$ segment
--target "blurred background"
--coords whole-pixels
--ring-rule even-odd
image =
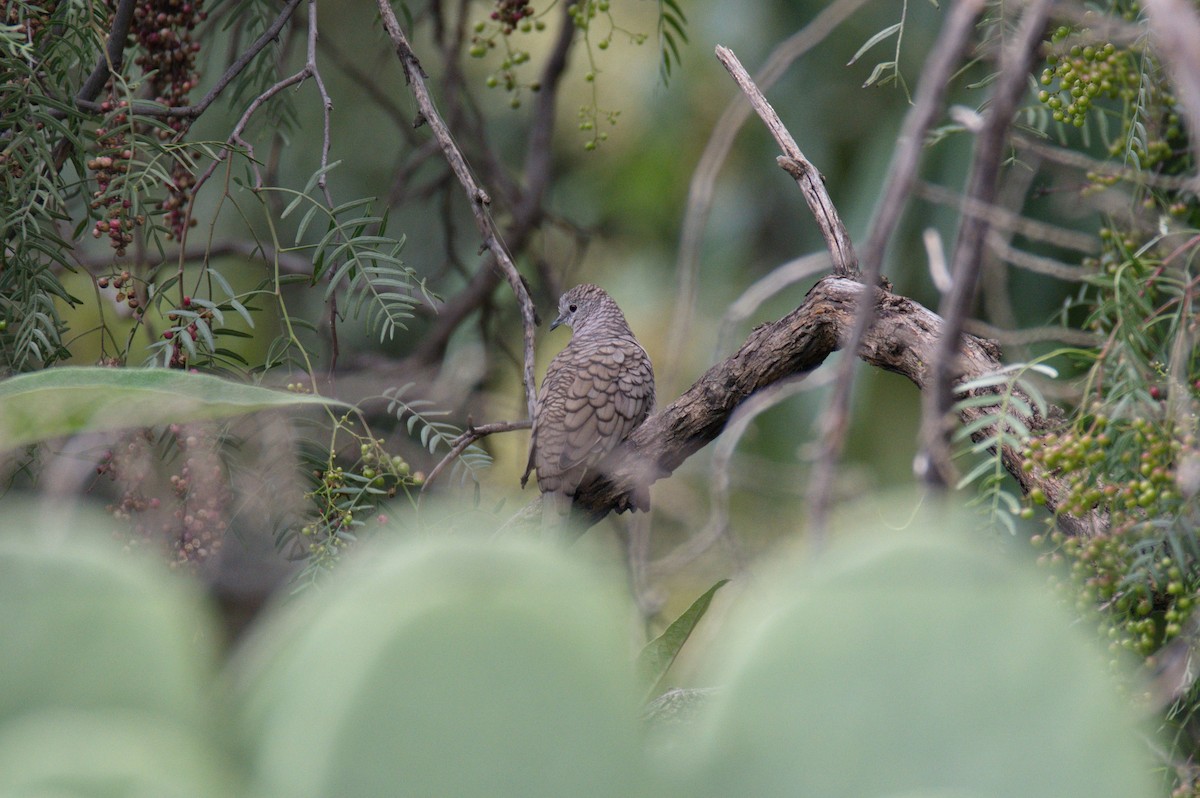
[[[559,291],[582,281],[599,283],[616,298],[656,366],[660,407],[672,401],[712,364],[734,351],[754,325],[792,311],[825,269],[776,292],[745,315],[727,318],[735,301],[757,281],[790,261],[825,250],[796,183],[775,165],[776,146],[757,117],[745,121],[721,161],[704,153],[729,104],[745,102],[713,54],[716,44],[730,46],[753,75],[785,40],[809,26],[809,44],[766,93],[804,152],[821,172],[852,236],[860,240],[871,218],[910,97],[946,10],[928,2],[764,2],[736,4],[697,0],[679,4],[678,58],[663,77],[659,2],[626,0],[597,13],[573,48],[559,91],[543,220],[513,251],[539,309],[538,374],[569,338],[569,331],[546,332]],[[412,128],[417,109],[373,3],[318,2],[317,63],[332,103],[328,185],[334,204],[374,197],[373,213],[388,212],[386,234],[405,240],[400,257],[437,297],[389,339],[356,317],[339,323],[334,371],[324,291],[302,280],[285,291],[288,314],[317,326],[305,341],[324,392],[372,411],[372,428],[417,471],[427,473],[438,462],[377,397],[403,385],[458,426],[524,418],[519,313],[509,287],[500,283],[431,356],[425,349],[443,311],[484,267],[479,234],[459,187],[431,147],[428,127]],[[540,29],[498,36],[491,2],[401,5],[400,11],[438,103],[477,177],[493,199],[490,211],[502,230],[511,225],[536,107],[536,82],[562,22],[560,7],[534,6]],[[270,262],[253,252],[229,256],[228,242],[295,243],[303,212],[282,213],[320,168],[323,118],[318,88],[311,79],[281,93],[252,119],[245,137],[277,190],[250,192],[256,175],[244,159],[220,168],[197,196],[188,247],[201,248],[237,291],[249,291],[270,273]],[[804,390],[749,423],[729,460],[732,531],[740,547],[715,546],[693,575],[698,585],[800,528],[815,428],[834,356]],[[861,365],[839,495],[845,499],[911,483],[920,397],[906,379]],[[652,560],[689,541],[711,518],[711,445],[654,488],[652,517],[638,520]],[[475,481],[442,477],[429,493],[503,517],[533,497],[518,490],[529,433],[493,434],[479,443],[495,460]],[[955,207],[914,197],[886,258],[885,273],[899,292],[937,307],[921,233],[932,228],[949,250],[959,216]],[[303,7],[290,30],[243,82],[194,124],[189,141],[221,143],[254,95],[305,63]],[[1002,268],[987,289],[1000,296],[981,316],[1009,330],[1050,323],[1072,289],[1066,283]],[[255,0],[216,6],[202,35],[201,92],[277,8]],[[1043,190],[1054,178],[1014,160],[1024,184],[1009,204],[1029,216],[1096,224],[1074,194]],[[971,136],[948,132],[926,150],[922,177],[953,192],[960,191],[970,160]],[[949,102],[974,110],[986,101],[990,51],[984,46],[957,79]],[[252,364],[262,360],[279,328],[279,311],[264,301],[251,337],[234,343]],[[499,45],[471,58],[468,45],[447,62],[442,32],[461,23],[464,37],[489,37]],[[588,535],[618,557],[628,515]],[[70,343],[74,363],[95,363],[101,334],[84,334]],[[714,174],[710,206],[689,204],[689,191],[703,168]],[[96,310],[87,273],[67,285],[85,300],[76,329]],[[688,211],[700,222],[694,262],[680,255]],[[305,375],[284,366],[266,374],[268,383],[282,385]],[[1029,248],[1070,260],[1079,254],[1036,243]],[[854,57],[875,35],[900,23],[900,30]],[[527,54],[506,70],[504,46]],[[324,232],[313,225],[299,240],[310,245]],[[142,329],[128,361],[150,340]],[[1038,354],[1037,345],[1009,355]],[[899,524],[912,508],[897,508]]]

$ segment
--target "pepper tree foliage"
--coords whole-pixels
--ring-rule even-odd
[[[1082,388],[1063,429],[1025,442],[1031,462],[1060,472],[1070,489],[1061,511],[1081,516],[1092,512],[1104,524],[1090,538],[1068,537],[1053,527],[1033,539],[1048,559],[1068,562],[1070,575],[1064,585],[1083,611],[1096,615],[1100,630],[1115,650],[1126,650],[1144,658],[1151,672],[1165,673],[1179,657],[1190,658],[1200,607],[1200,451],[1197,401],[1200,396],[1200,286],[1196,255],[1200,209],[1195,186],[1184,179],[1197,171],[1172,84],[1149,44],[1142,9],[1135,3],[1116,3],[1100,15],[1056,27],[1047,40],[1037,100],[1052,116],[1046,131],[1061,140],[1098,149],[1104,154],[1087,173],[1079,194],[1085,198],[1120,197],[1099,225],[1100,253],[1082,260],[1087,275],[1078,293],[1064,306],[1065,317],[1083,317],[1083,327],[1095,334],[1096,345],[1065,353],[1083,367]],[[1196,766],[1200,694],[1191,675],[1167,685],[1167,717],[1179,747],[1163,765],[1175,768],[1176,795],[1200,795]],[[1105,30],[1103,22],[1116,19],[1132,26]]]
[[[99,364],[202,370],[257,381],[287,372],[289,390],[313,392],[324,368],[335,370],[339,329],[357,321],[386,343],[405,331],[415,309],[438,298],[401,256],[405,237],[388,230],[388,209],[369,196],[336,203],[330,187],[329,141],[304,187],[278,184],[278,172],[253,148],[252,124],[271,124],[275,153],[299,130],[290,86],[313,80],[325,91],[317,60],[323,57],[358,79],[357,67],[335,51],[318,55],[309,37],[304,69],[287,78],[288,50],[306,35],[300,0],[281,6],[266,0],[5,0],[0,30],[0,241],[0,375],[43,369],[65,360],[85,343],[99,349]],[[369,431],[362,411],[330,417],[294,453],[308,482],[304,510],[287,510],[274,519],[280,547],[305,562],[309,577],[335,562],[365,526],[385,519],[394,498],[414,506],[423,478],[396,449],[414,447],[385,433],[393,425],[430,454],[444,454],[463,431],[407,381],[382,391],[383,433]],[[245,442],[230,431],[175,424],[167,429],[134,432],[98,455],[97,474],[113,481],[110,511],[130,525],[130,544],[165,543],[177,564],[199,565],[221,548],[235,498],[228,484],[238,467],[232,451]],[[542,88],[513,76],[531,56],[514,43],[519,35],[543,31],[563,10],[592,61],[618,34],[643,43],[648,35],[620,28],[606,1],[534,9],[529,3],[501,0],[464,9],[477,23],[469,48],[445,23],[450,10],[435,2],[405,17],[414,27],[437,30],[453,58],[482,55],[500,42],[507,55],[497,69],[517,109],[522,95]],[[194,201],[205,185],[246,222],[245,235],[231,249],[259,265],[257,285],[230,279],[218,258],[223,254]],[[194,122],[213,107],[244,115],[224,141],[208,142],[189,135]],[[686,18],[674,1],[663,5],[664,70],[678,60]],[[595,149],[619,115],[592,104],[579,110],[585,147]],[[456,452],[454,471],[471,478],[490,461],[484,449],[473,444]],[[255,323],[279,319],[277,334],[253,360],[241,340],[270,333]],[[70,328],[68,310],[91,305],[100,321],[89,329]],[[305,288],[322,296],[326,317],[318,323],[307,317]],[[69,275],[86,273],[94,295],[79,297],[68,292]],[[202,62],[222,73],[217,86],[200,96]],[[222,63],[223,38],[242,48]],[[308,26],[317,25],[316,3],[306,3]],[[37,472],[31,459],[16,469],[17,476]],[[452,198],[454,188],[442,183],[432,191]],[[88,235],[108,246],[103,250],[82,241]]]
[[[1091,332],[1093,344],[1049,351],[1038,361],[1055,361],[1078,373],[1061,428],[1046,434],[1021,438],[1026,470],[1043,468],[1065,481],[1067,489],[1054,514],[1092,519],[1090,535],[1066,535],[1051,516],[1032,540],[1044,562],[1066,564],[1051,577],[1085,617],[1093,618],[1115,654],[1133,653],[1159,681],[1149,700],[1167,706],[1164,722],[1177,749],[1160,753],[1175,795],[1199,795],[1200,692],[1191,665],[1175,670],[1192,658],[1200,619],[1200,413],[1200,309],[1197,258],[1200,218],[1195,159],[1174,91],[1150,33],[1145,12],[1138,3],[1119,1],[1091,7],[1050,28],[1044,43],[1041,69],[1033,75],[1035,99],[1019,118],[1018,132],[1042,137],[1084,171],[1073,191],[1084,207],[1096,206],[1098,252],[1080,258],[1079,289],[1062,304],[1061,323]],[[1031,518],[1048,497],[1037,487],[1026,497],[1022,517]]]
[[[426,184],[412,185],[432,155],[408,123],[396,127],[408,148],[390,199],[333,199],[337,170],[325,143],[303,186],[279,181],[279,153],[300,131],[292,87],[309,81],[325,96],[321,70],[338,68],[369,90],[370,78],[355,59],[307,35],[318,23],[316,3],[236,0],[3,0],[0,47],[0,374],[45,369],[92,343],[104,365],[199,369],[243,380],[284,380],[291,391],[312,392],[345,361],[337,334],[355,321],[385,342],[398,338],[446,285],[498,286],[489,266],[471,276],[450,245],[442,268],[416,270],[402,258],[404,236],[388,228],[390,210],[416,201],[434,207],[462,201],[443,164]],[[1157,666],[1197,635],[1200,594],[1200,462],[1196,406],[1200,388],[1195,255],[1200,241],[1194,160],[1181,112],[1139,4],[1118,0],[1071,9],[1048,30],[1027,104],[1014,125],[1013,167],[1021,167],[1031,153],[1081,172],[1069,190],[1094,207],[1099,251],[1077,259],[1078,287],[1062,306],[1061,322],[1093,333],[1092,343],[1051,351],[994,379],[1001,390],[1050,360],[1076,371],[1059,430],[1034,438],[1019,418],[1017,400],[996,406],[1003,441],[1024,448],[1028,464],[1059,474],[1070,490],[1055,512],[1096,519],[1091,535],[1068,538],[1050,517],[1034,539],[1045,559],[1069,564],[1060,587],[1095,618],[1112,644]],[[655,30],[627,28],[621,0],[489,0],[457,6],[401,3],[405,24],[438,44],[420,55],[443,89],[458,135],[499,206],[517,210],[504,233],[515,255],[530,257],[546,290],[556,282],[534,254],[539,230],[580,236],[578,229],[542,210],[546,167],[533,152],[522,186],[487,148],[487,121],[472,98],[476,92],[505,91],[513,109],[528,109],[564,79],[565,52],[578,47],[589,67],[577,78],[596,87],[604,53],[615,40],[658,43],[663,80],[679,69],[689,23],[682,3],[662,0]],[[303,562],[308,577],[333,564],[356,538],[387,514],[411,517],[424,476],[409,461],[433,464],[459,441],[464,419],[450,419],[409,379],[383,389],[371,412],[331,413],[290,453],[304,479],[301,502],[272,518],[280,547]],[[98,490],[109,484],[112,514],[128,522],[130,543],[165,545],[179,564],[202,564],[222,545],[236,501],[237,453],[248,441],[237,428],[186,424],[131,433],[97,456]],[[1172,761],[1182,795],[1193,789],[1198,692],[1189,681],[1173,692],[1169,720],[1180,732]],[[1045,495],[1014,496],[997,457],[969,474],[981,501],[1011,527],[1013,514],[1032,518]],[[431,322],[398,371],[418,375],[438,366],[458,321]],[[583,148],[595,150],[613,133],[621,109],[603,107],[596,91],[577,114]],[[868,84],[906,85],[899,68],[907,6],[900,21],[872,37],[853,58],[894,36],[896,57],[876,67]],[[994,51],[1010,26],[1005,3],[992,3],[979,26],[978,52]],[[238,121],[218,142],[192,136],[193,123],[218,108]],[[485,291],[463,290],[446,304],[502,318]],[[454,460],[458,473],[468,479],[489,462],[484,448],[471,444]],[[240,218],[245,232],[229,244],[214,240],[212,213]],[[554,59],[533,56],[563,22],[571,26]],[[100,321],[71,328],[68,308],[94,306]],[[480,59],[489,72],[478,87],[463,79],[467,59]],[[253,277],[249,284],[224,272],[230,255]],[[10,479],[39,471],[32,454]],[[372,96],[390,114],[404,116],[385,96]],[[447,241],[461,234],[446,216]]]

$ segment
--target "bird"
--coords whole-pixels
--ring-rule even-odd
[[[604,289],[592,284],[580,284],[564,293],[559,300],[558,315],[548,327],[551,331],[564,324],[572,329],[572,339],[550,362],[535,404],[528,462],[520,484],[524,488],[532,471],[536,470],[538,487],[543,495],[543,518],[568,515],[577,489],[601,471],[603,460],[649,416],[655,405],[654,372],[648,353],[635,337],[616,301]],[[649,509],[648,486],[641,486],[623,498],[616,509]]]

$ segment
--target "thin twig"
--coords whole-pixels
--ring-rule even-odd
[[[429,473],[421,487],[420,493],[423,495],[448,464],[455,460],[470,446],[479,440],[492,434],[532,428],[531,420],[523,420],[513,422],[497,422],[476,426],[468,422],[466,430],[458,435],[451,444],[448,452]]]
[[[192,105],[175,107],[165,107],[159,104],[142,101],[133,103],[130,110],[137,115],[155,117],[195,119],[202,115],[227,87],[280,32],[302,0],[288,0],[284,8],[268,28],[226,70],[200,101]],[[94,101],[98,88],[95,93],[86,94],[81,90],[74,103],[81,109],[95,112],[101,109]],[[84,86],[89,86],[102,65],[106,64],[103,60]],[[125,30],[120,36],[122,46],[129,27],[126,23]],[[132,9],[134,3],[129,0],[123,0],[121,8],[127,5]],[[115,16],[113,38],[117,33],[117,20]],[[100,83],[101,88],[108,77],[106,73]],[[120,61],[114,61],[118,66]]]
[[[1131,183],[1149,186],[1169,191],[1186,191],[1200,194],[1200,178],[1196,175],[1166,175],[1143,171],[1109,160],[1101,160],[1080,152],[1053,145],[1016,131],[1009,139],[1018,149],[1030,152],[1048,161],[1088,172],[1114,176]]]
[[[987,238],[987,245],[996,257],[1018,268],[1070,282],[1082,282],[1095,272],[1083,267],[1073,266],[1048,257],[1036,255],[1014,247],[993,230]]]
[[[881,194],[860,260],[864,282],[868,288],[861,296],[854,326],[845,347],[851,352],[858,350],[872,324],[875,306],[874,287],[880,283],[884,253],[916,180],[926,133],[941,112],[951,76],[956,69],[983,5],[983,0],[961,0],[951,6],[945,23],[932,47],[922,72],[913,105],[904,122],[888,173],[888,181]],[[855,358],[847,357],[839,363],[837,380],[818,424],[821,440],[808,491],[809,530],[815,545],[820,545],[824,537],[836,475],[849,423],[849,407],[854,378]]]
[[[788,261],[774,269],[744,290],[740,296],[730,304],[719,324],[717,339],[717,353],[721,354],[730,348],[734,328],[748,318],[766,301],[787,287],[816,274],[829,267],[830,259],[827,252],[819,252]]]
[[[532,419],[536,400],[536,384],[534,374],[534,338],[535,316],[534,305],[522,278],[506,249],[488,209],[491,201],[488,195],[476,182],[463,156],[444,121],[439,114],[425,83],[426,75],[402,30],[388,0],[378,0],[379,11],[385,28],[395,47],[411,91],[416,101],[421,118],[430,128],[442,149],[448,163],[465,190],[485,247],[492,255],[508,282],[517,300],[521,314],[524,337],[524,362],[522,378],[525,389],[528,417]]]
[[[696,297],[696,285],[704,230],[707,225],[713,202],[717,177],[724,166],[738,134],[751,115],[752,109],[738,93],[730,100],[713,128],[690,181],[676,264],[677,292],[664,367],[658,379],[660,389],[674,390],[677,370],[683,361],[683,348],[692,340],[691,327]],[[762,67],[753,77],[754,83],[765,93],[781,78],[795,61],[826,39],[833,30],[865,4],[866,0],[836,0],[823,9],[807,24],[773,49]]]
[[[1030,239],[1052,244],[1056,246],[1085,253],[1095,253],[1098,249],[1099,240],[1095,236],[1067,229],[1023,216],[1008,208],[992,203],[987,203],[968,197],[942,186],[918,180],[913,189],[913,194],[921,199],[956,208],[962,215],[987,219],[992,228],[1015,233]]]
[[[716,46],[717,58],[728,71],[763,121],[785,155],[776,159],[779,165],[796,180],[829,248],[835,275],[855,279],[860,277],[858,262],[848,233],[824,185],[823,179],[816,167],[805,157],[773,107],[768,103],[760,89],[754,83],[731,49],[721,46]]]
[[[780,381],[755,393],[732,414],[714,448],[710,468],[710,519],[703,529],[649,566],[651,573],[661,575],[672,573],[689,564],[723,539],[737,552],[738,542],[730,527],[728,512],[730,481],[730,465],[737,445],[755,418],[794,396],[826,385],[831,381],[824,372],[811,377],[804,375]]]
[[[953,384],[959,375],[957,358],[964,321],[975,298],[986,235],[990,224],[986,215],[966,215],[961,222],[952,261],[952,284],[939,309],[944,322],[943,336],[939,345],[931,390],[924,393],[922,426],[924,481],[941,489],[954,483],[950,436],[953,431]],[[971,171],[965,193],[972,201],[985,205],[994,204],[1002,160],[1005,156],[1007,136],[1018,103],[1027,89],[1027,76],[1045,30],[1052,0],[1031,0],[1023,11],[1018,31],[1001,52],[1000,68],[982,130],[977,138]]]

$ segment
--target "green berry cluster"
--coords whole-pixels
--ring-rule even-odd
[[[412,473],[410,466],[401,456],[387,453],[382,439],[359,437],[358,456],[350,467],[334,464],[332,457],[325,468],[313,470],[314,487],[305,496],[316,507],[316,516],[300,527],[301,553],[317,570],[332,567],[347,547],[354,543],[369,522],[378,526],[389,522],[384,506],[388,500],[424,482],[424,474]]]
[[[1064,51],[1057,46],[1073,34],[1068,26],[1059,26],[1052,35],[1050,41],[1051,47],[1046,59],[1048,65],[1041,74],[1040,83],[1047,88],[1039,92],[1038,99],[1049,108],[1055,121],[1081,127],[1085,124],[1088,113],[1097,97],[1135,99],[1140,79],[1138,72],[1127,67],[1128,51],[1119,51],[1112,42],[1082,45],[1074,44]]]
[[[497,69],[486,77],[486,85],[490,88],[503,87],[511,96],[508,104],[514,109],[520,108],[522,91],[538,92],[541,85],[536,81],[525,82],[520,78],[519,67],[532,59],[530,53],[514,44],[512,38],[515,32],[526,34],[545,30],[546,24],[529,4],[528,0],[496,0],[488,21],[480,21],[475,24],[468,51],[472,58],[485,58],[491,50],[499,48],[504,51],[504,57]]]
[[[1098,106],[1104,101],[1121,104],[1121,134],[1108,140],[1110,156],[1126,155],[1146,170],[1169,160],[1177,150],[1185,148],[1175,98],[1166,84],[1160,68],[1143,48],[1118,46],[1112,42],[1094,38],[1087,27],[1073,28],[1063,25],[1053,31],[1047,46],[1046,66],[1041,73],[1038,100],[1049,109],[1055,122],[1082,128],[1093,111],[1103,112]],[[1100,189],[1116,181],[1112,175],[1097,172],[1092,183]],[[1122,13],[1127,19],[1136,19],[1139,12],[1138,4],[1133,4]]]
[[[1196,521],[1188,504],[1196,489],[1180,471],[1182,465],[1200,463],[1200,450],[1195,429],[1181,431],[1169,424],[1140,418],[1114,420],[1095,408],[1075,428],[1030,440],[1025,451],[1029,469],[1040,467],[1064,479],[1069,487],[1058,511],[1079,516],[1095,511],[1108,516],[1107,530],[1090,537],[1069,537],[1057,530],[1034,538],[1035,545],[1051,547],[1043,558],[1069,563],[1071,577],[1067,585],[1082,612],[1105,607],[1100,624],[1112,645],[1146,657],[1181,633],[1181,624],[1188,618],[1200,596],[1200,562],[1195,551],[1173,545],[1170,539],[1195,534],[1187,528]],[[1036,503],[1046,499],[1035,490],[1029,497]]]
[[[520,109],[524,91],[537,92],[541,87],[538,81],[526,81],[521,77],[520,67],[531,60],[530,52],[514,43],[515,33],[528,34],[545,30],[546,24],[542,18],[550,9],[538,13],[526,0],[493,0],[493,8],[487,20],[475,22],[468,52],[471,57],[483,59],[493,50],[502,51],[503,57],[495,70],[486,76],[485,83],[488,88],[501,88],[510,95],[509,104],[512,109]],[[619,112],[600,108],[595,86],[598,72],[595,50],[607,50],[611,45],[615,35],[619,34],[640,45],[646,41],[647,35],[619,28],[611,14],[609,0],[576,0],[565,8],[576,30],[581,34],[589,65],[583,79],[592,86],[592,102],[581,107],[579,114],[579,130],[588,136],[583,146],[590,151],[607,139],[608,134],[597,129],[601,120],[615,126]],[[608,21],[607,30],[601,34],[595,30],[597,17]]]
[[[1066,536],[1058,530],[1046,536],[1035,536],[1034,545],[1042,550],[1040,562],[1069,563],[1069,577],[1054,582],[1060,593],[1074,597],[1077,610],[1086,617],[1094,618],[1113,652],[1127,651],[1146,659],[1153,667],[1155,651],[1180,635],[1187,620],[1200,603],[1200,577],[1193,563],[1181,563],[1172,556],[1145,551],[1138,535],[1131,527],[1127,529],[1085,538]],[[1147,562],[1150,580],[1130,580],[1128,576],[1131,563],[1136,560]]]

